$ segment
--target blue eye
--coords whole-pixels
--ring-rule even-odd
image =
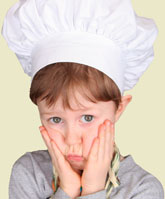
[[[94,117],[95,116],[89,115],[83,115],[82,118],[84,117],[86,123],[88,123],[92,121]]]
[[[57,123],[56,124],[60,123],[61,119],[62,118],[56,117],[52,117],[51,119],[50,117],[50,121],[53,123]]]

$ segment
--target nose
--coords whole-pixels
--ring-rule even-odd
[[[82,143],[82,135],[81,130],[77,128],[73,125],[69,125],[66,127],[65,134],[65,142],[67,145],[71,145],[80,144]]]

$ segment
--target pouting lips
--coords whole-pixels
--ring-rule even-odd
[[[68,160],[79,161],[83,161],[85,159],[81,156],[75,155],[68,155],[67,158]]]

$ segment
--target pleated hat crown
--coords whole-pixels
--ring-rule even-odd
[[[148,67],[152,61],[154,56],[153,45],[158,33],[157,27],[152,19],[137,16],[133,8],[130,0],[104,0],[100,1],[92,0],[21,0],[9,9],[5,17],[2,30],[2,34],[7,42],[10,49],[15,53],[23,68],[25,73],[32,77],[42,68],[50,64],[58,62],[74,62],[88,65],[95,68],[109,76],[117,85],[122,93],[134,87],[143,73]]]

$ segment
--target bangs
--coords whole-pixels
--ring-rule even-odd
[[[121,95],[119,90],[113,80],[103,73],[94,68],[90,67],[86,65],[69,62],[60,62],[53,64],[49,65],[43,68],[39,71],[37,73],[33,79],[30,90],[30,97],[33,102],[37,105],[37,100],[45,100],[48,107],[55,105],[60,96],[62,99],[63,107],[64,109],[68,108],[74,110],[71,106],[70,100],[75,98],[77,105],[84,107],[84,105],[76,99],[75,93],[77,92],[83,97],[87,100],[91,102],[96,103],[99,101],[114,101],[117,108],[121,100]]]

